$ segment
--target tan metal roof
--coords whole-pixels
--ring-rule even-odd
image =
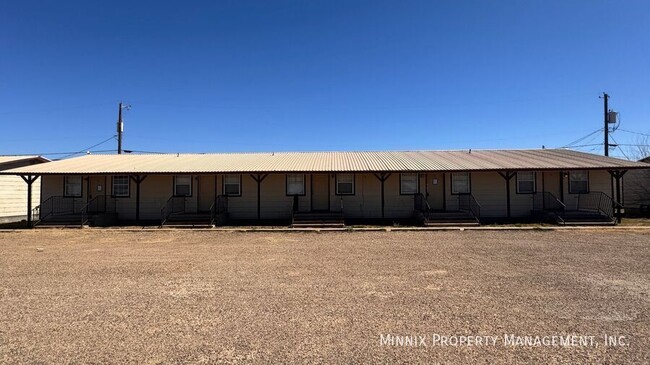
[[[0,170],[5,170],[12,167],[20,166],[30,164],[46,162],[50,161],[50,160],[40,156],[30,155],[16,155],[12,156],[0,156]]]
[[[458,171],[519,170],[580,169],[621,169],[650,168],[650,164],[619,159],[562,149],[541,149],[534,150],[389,151],[359,152],[295,152],[194,154],[90,155],[5,171],[4,173],[43,174],[153,174],[174,173],[183,174],[216,173],[307,172],[357,172]]]

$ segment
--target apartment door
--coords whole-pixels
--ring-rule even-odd
[[[208,212],[215,200],[215,183],[216,175],[211,176],[209,175],[202,175],[199,177],[198,196],[198,210],[201,212]]]
[[[311,197],[312,203],[311,207],[312,211],[329,211],[329,178],[328,174],[312,174],[311,177],[312,181],[311,186]]]
[[[89,204],[87,209],[89,213],[93,213],[105,211],[106,200],[103,198],[94,199],[100,196],[110,195],[112,193],[108,190],[110,187],[106,185],[110,184],[110,178],[103,176],[90,175],[88,178],[88,183],[87,187],[83,187],[88,189],[87,198],[87,203],[92,202],[93,203]]]

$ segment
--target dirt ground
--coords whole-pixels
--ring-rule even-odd
[[[0,232],[0,362],[7,363],[347,363],[635,363],[650,363],[650,232],[595,231],[525,232],[371,232],[293,233],[176,231],[45,230]],[[566,346],[505,344],[504,334],[519,336],[594,336],[595,345]],[[453,336],[496,336],[496,344],[451,345]],[[398,336],[422,336],[426,346],[403,346],[389,340],[388,334]],[[605,334],[622,341],[622,346],[606,345]],[[436,337],[450,336],[446,345],[433,342]]]

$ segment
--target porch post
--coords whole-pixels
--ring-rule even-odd
[[[389,173],[378,173],[380,174],[375,173],[374,176],[380,181],[381,187],[381,218],[384,219],[385,217],[385,181],[389,178],[391,174]]]
[[[38,179],[39,175],[20,175],[27,185],[27,224],[28,228],[33,228],[32,205],[32,186],[34,182]]]
[[[499,172],[499,173],[504,179],[506,183],[507,205],[507,217],[511,219],[511,202],[510,185],[510,181],[515,174],[515,172],[511,171],[506,171],[505,173]]]
[[[136,220],[139,224],[140,220],[140,184],[144,181],[147,176],[148,175],[137,175],[133,176],[130,176],[131,180],[133,180],[136,184]]]
[[[610,169],[609,173],[611,177],[615,182],[615,190],[616,196],[612,197],[614,201],[614,206],[613,208],[616,213],[616,218],[618,223],[621,223],[622,219],[621,209],[620,204],[621,206],[621,186],[620,181],[627,171],[628,170],[611,171]],[[613,185],[611,189],[614,189]]]
[[[269,174],[260,175],[262,174],[258,174],[254,175],[253,174],[249,175],[257,182],[257,220],[259,221],[261,218],[261,183],[268,175]]]

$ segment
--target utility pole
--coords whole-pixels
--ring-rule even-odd
[[[117,132],[117,138],[118,142],[117,151],[118,154],[122,154],[122,141],[123,127],[122,110],[125,109],[129,110],[131,106],[132,105],[125,105],[124,106],[122,102],[120,102],[118,108]]]
[[[122,136],[123,128],[122,113],[123,105],[121,101],[119,104],[118,111],[117,132],[117,137],[118,143],[117,152],[118,154],[122,154]]]
[[[608,122],[609,124],[608,111],[608,102],[609,96],[607,93],[603,92],[603,96],[602,97],[604,100],[604,154],[605,156],[609,156],[609,129]]]

